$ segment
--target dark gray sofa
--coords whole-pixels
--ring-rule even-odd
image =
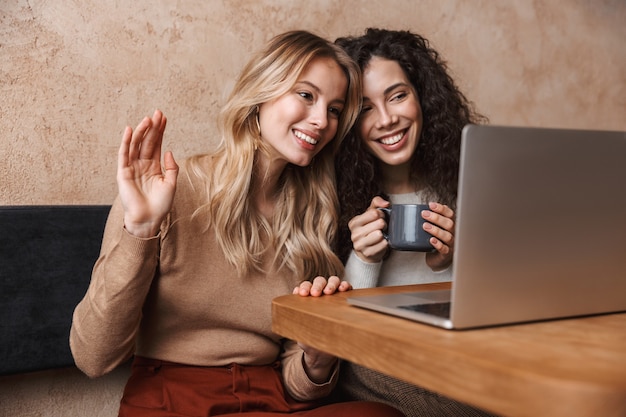
[[[68,339],[73,310],[84,294],[89,284],[91,271],[99,253],[104,226],[111,206],[104,205],[56,205],[52,206],[0,206],[0,375],[15,374],[71,366],[75,365],[69,349]]]

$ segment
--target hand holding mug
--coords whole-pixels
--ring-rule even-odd
[[[384,218],[384,213],[379,210],[379,208],[384,208],[389,206],[389,202],[378,196],[372,199],[371,204],[365,212],[356,216],[349,221],[348,226],[351,232],[351,239],[353,244],[353,248],[358,257],[365,262],[374,263],[381,261],[388,250],[389,246],[383,235],[383,230],[387,225]]]
[[[454,242],[455,214],[453,210],[447,206],[439,203],[432,202],[428,204],[429,210],[423,211],[421,215],[425,218],[424,229],[431,235],[430,242],[436,251],[426,254],[426,264],[434,271],[445,269],[453,262]]]

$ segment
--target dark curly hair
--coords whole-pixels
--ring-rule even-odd
[[[457,194],[461,132],[466,123],[486,123],[486,118],[476,112],[473,106],[459,89],[447,71],[447,65],[438,52],[431,47],[427,39],[413,32],[368,28],[363,36],[339,38],[334,42],[344,48],[363,71],[374,56],[398,62],[416,91],[419,98],[423,116],[423,126],[417,149],[411,161],[411,176],[417,187],[419,183],[429,200],[443,203],[455,209]],[[337,252],[342,261],[346,261],[352,248],[350,233],[347,225],[350,219],[366,210],[374,196],[388,197],[382,188],[382,176],[380,166],[376,158],[368,152],[356,134],[353,128],[341,145],[336,158],[337,183],[340,205],[340,228]]]

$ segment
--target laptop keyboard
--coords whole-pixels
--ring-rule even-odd
[[[421,304],[407,305],[399,306],[400,308],[413,311],[429,314],[445,318],[450,318],[450,302],[441,302],[439,303],[431,303]]]

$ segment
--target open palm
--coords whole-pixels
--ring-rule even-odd
[[[145,117],[139,124],[134,131],[129,127],[125,128],[118,155],[118,163],[117,180],[121,202],[124,208],[124,224],[127,230],[132,234],[139,237],[151,237],[157,234],[162,221],[170,210],[174,196],[178,171],[178,167],[170,151],[165,153],[162,166],[161,161],[161,147],[167,118],[157,109],[151,118]]]

